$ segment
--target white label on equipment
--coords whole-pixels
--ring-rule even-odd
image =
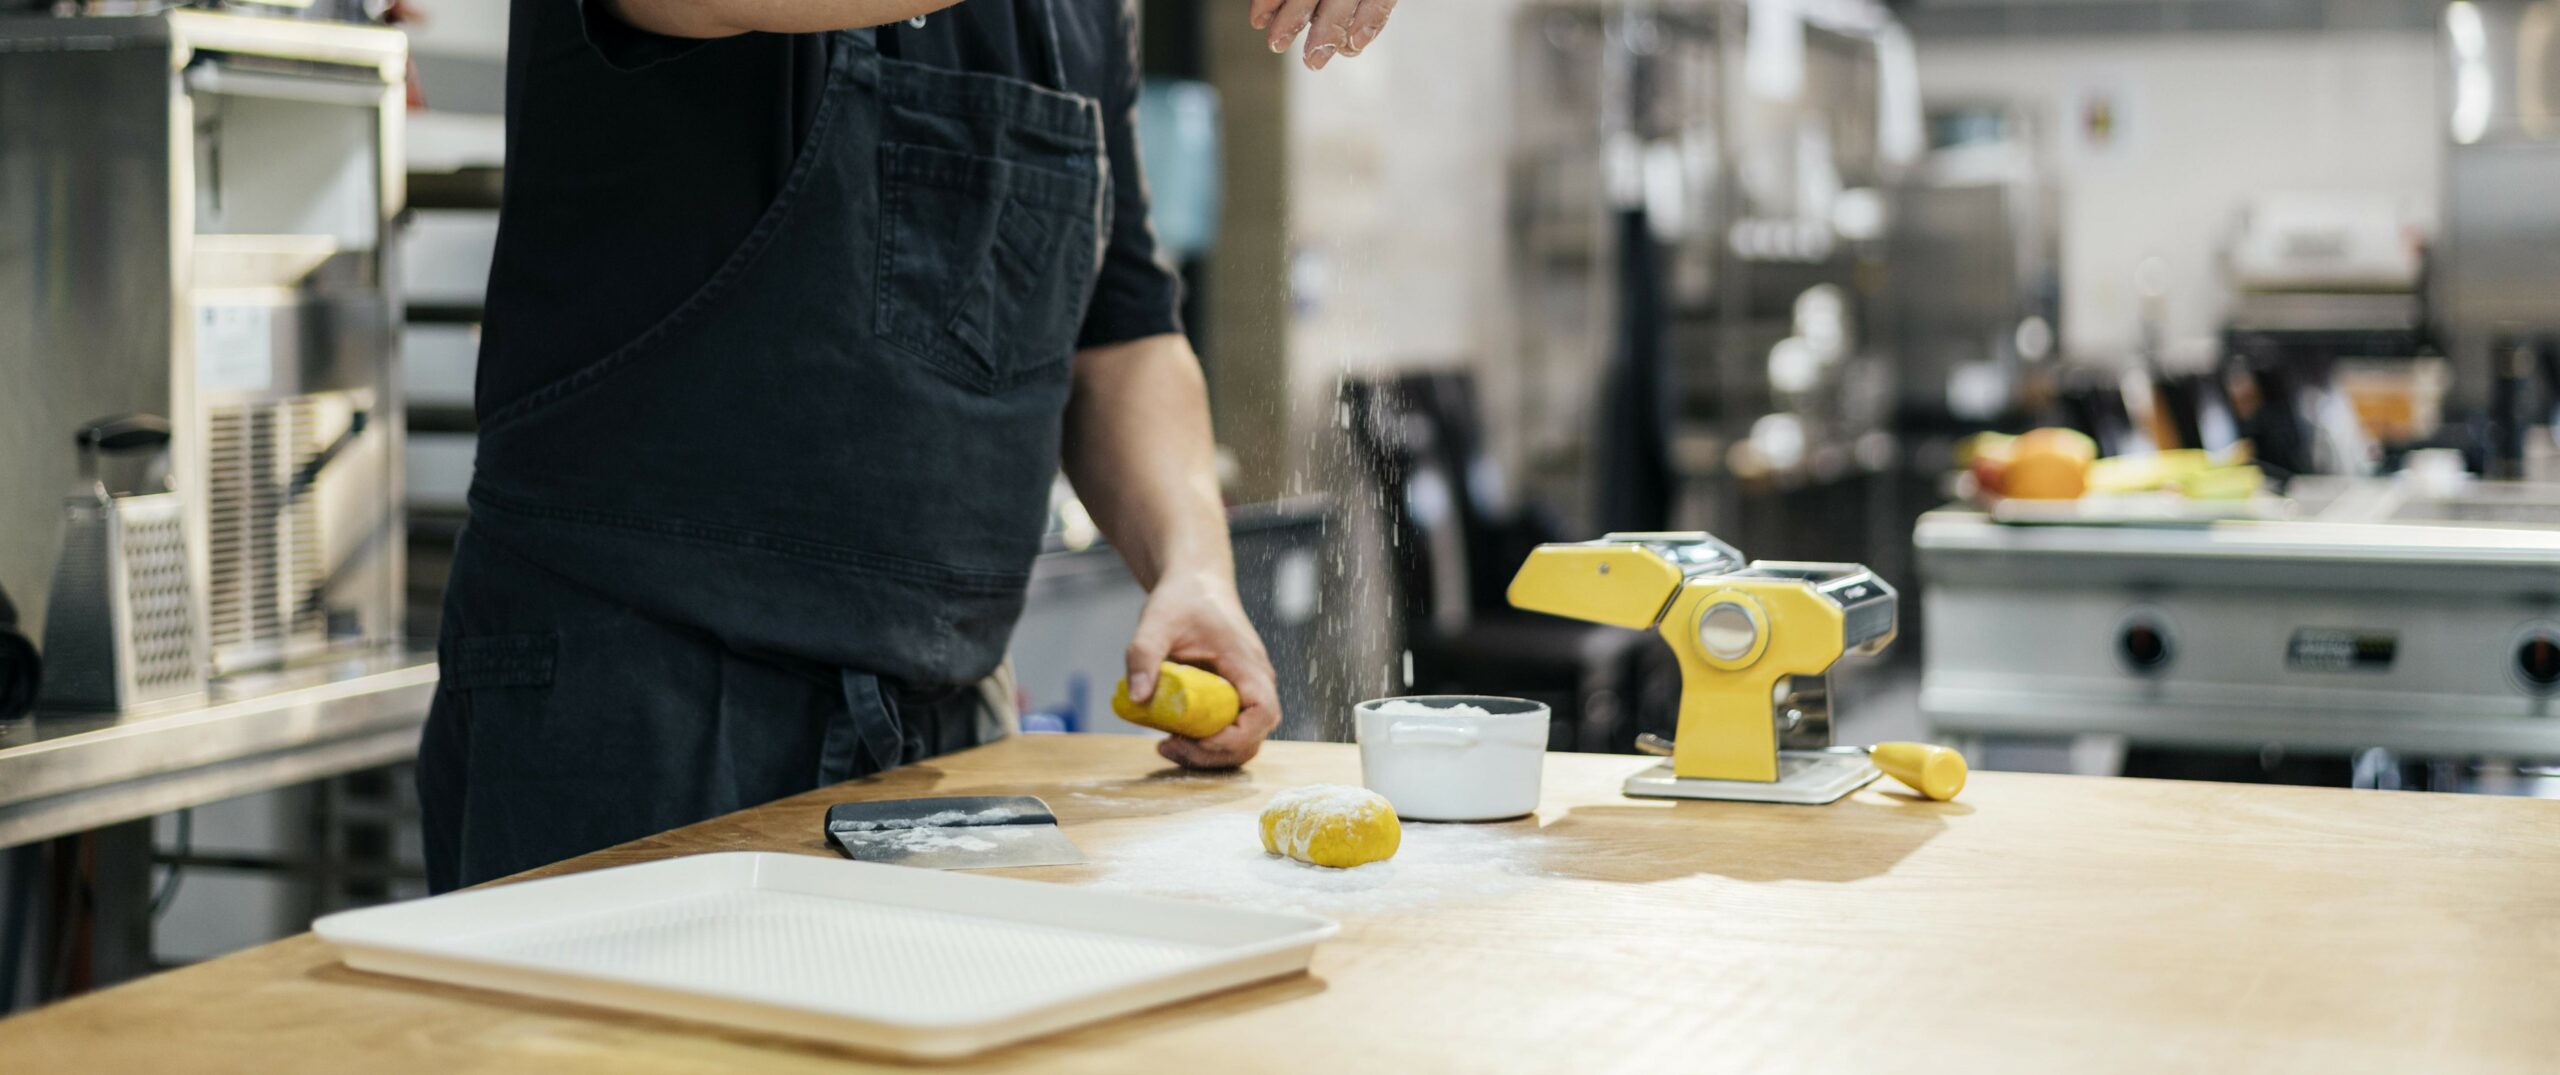
[[[272,385],[272,321],[276,308],[264,306],[202,305],[197,306],[195,351],[199,390],[265,391]]]

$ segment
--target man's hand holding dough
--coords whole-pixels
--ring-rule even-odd
[[[1262,641],[1243,613],[1231,578],[1162,579],[1150,594],[1125,655],[1130,699],[1143,704],[1154,691],[1160,663],[1169,660],[1214,671],[1234,685],[1239,706],[1235,723],[1202,739],[1171,735],[1158,744],[1159,754],[1186,767],[1205,769],[1234,768],[1250,760],[1280,720],[1274,671]]]
[[[1238,597],[1224,504],[1218,488],[1205,385],[1198,361],[1185,337],[1168,334],[1078,352],[1067,414],[1063,462],[1077,493],[1149,596],[1126,652],[1130,697],[1141,704],[1151,697],[1162,660],[1208,668],[1233,683],[1241,706],[1236,723],[1206,738],[1169,737],[1158,746],[1164,757],[1193,768],[1231,768],[1248,762],[1280,720],[1272,664]]]

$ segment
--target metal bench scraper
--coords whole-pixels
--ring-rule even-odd
[[[824,824],[830,842],[850,858],[861,861],[934,869],[979,869],[1080,864],[1089,860],[1059,828],[1057,819],[1042,799],[1030,796],[959,796],[842,803],[829,807]]]

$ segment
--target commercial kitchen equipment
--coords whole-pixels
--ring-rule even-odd
[[[2049,170],[2031,108],[2011,101],[1933,102],[1929,115],[1931,150],[1894,190],[1884,302],[1896,353],[1894,382],[1898,423],[1905,431],[1954,433],[2006,418],[2022,408],[2023,373],[2030,365],[2055,357],[2060,335],[2060,186]]]
[[[1875,655],[1892,642],[1897,629],[1897,593],[1867,569],[1857,564],[1745,561],[1733,547],[1705,533],[1614,533],[1592,542],[1542,545],[1531,553],[1510,587],[1510,601],[1520,608],[1655,632],[1668,642],[1680,665],[1682,688],[1672,760],[1627,779],[1628,795],[1820,804],[1833,802],[1876,779],[1880,772],[1863,753],[1829,752],[1832,724],[1828,672],[1843,654]]]
[[[202,590],[204,665],[218,675],[394,641],[401,625],[401,413],[393,364],[399,313],[391,221],[404,201],[400,154],[406,38],[390,29],[174,9],[144,16],[0,19],[0,225],[0,397],[0,519],[52,519],[78,463],[69,421],[140,412],[170,421],[170,470],[191,581]],[[0,584],[23,597],[29,633],[41,635],[51,609],[38,600],[58,549],[50,526],[0,527]]]
[[[2288,490],[2300,506],[2297,518],[2182,527],[2008,526],[1966,509],[1924,515],[1914,531],[1926,587],[1921,707],[1933,729],[1962,736],[2112,734],[2137,745],[2343,753],[2379,748],[2432,759],[2560,757],[2560,495],[2546,485],[2476,482],[2447,488],[2395,479],[2303,478]]]
[[[2441,38],[2449,81],[2441,234],[2434,284],[2440,333],[2454,365],[2453,402],[2474,414],[2490,406],[2502,383],[2516,377],[2503,360],[2522,346],[2551,351],[2560,338],[2560,205],[2549,193],[2560,185],[2560,78],[2553,78],[2552,59],[2560,54],[2560,5],[2550,0],[2455,0],[2443,7]]]
[[[1667,3],[1554,1],[1524,5],[1513,23],[1515,88],[1510,183],[1509,287],[1522,389],[1514,416],[1528,499],[1556,507],[1577,532],[1704,526],[1751,545],[1884,553],[1899,545],[1900,533],[1800,527],[1808,498],[1866,495],[1864,475],[1892,457],[1870,434],[1887,434],[1892,365],[1873,328],[1892,207],[1885,192],[1922,149],[1921,116],[1909,40],[1885,5],[1858,0],[1818,5],[1709,0]]]
[[[2225,322],[2226,348],[2236,351],[2286,353],[2308,358],[2409,357],[2418,350],[2423,325],[2424,249],[2413,208],[2394,195],[2379,192],[2285,191],[2261,193],[2247,201],[2223,253],[2233,297]]]
[[[2222,397],[2236,415],[2224,437],[2251,439],[2260,460],[2292,473],[2371,474],[2384,452],[2426,442],[2438,435],[2449,369],[2427,333],[2425,240],[2417,209],[2395,194],[2344,191],[2277,191],[2253,196],[2245,206],[2224,249],[2223,265],[2233,297],[2222,327]],[[2208,431],[2201,447],[2225,447]]]
[[[372,652],[278,670],[243,672],[212,681],[203,694],[104,712],[41,710],[31,719],[0,721],[0,848],[15,849],[0,861],[0,882],[37,888],[37,842],[75,835],[93,872],[70,905],[49,902],[43,915],[21,902],[19,928],[40,938],[31,948],[54,952],[77,951],[89,974],[35,982],[34,1003],[70,990],[110,984],[156,970],[165,950],[155,940],[154,898],[168,891],[154,873],[154,816],[402,762],[414,756],[438,672],[431,652]],[[400,853],[387,835],[375,841],[382,815],[377,807],[354,819],[326,806],[296,824],[287,846],[312,848],[291,864],[310,884],[258,887],[265,898],[295,908],[300,917],[365,901],[383,860]],[[228,848],[223,856],[254,863],[255,849]]]
[[[80,481],[66,502],[63,545],[50,589],[45,651],[51,655],[53,674],[45,683],[39,704],[61,709],[112,710],[199,692],[205,684],[203,620],[191,578],[184,533],[184,500],[168,487],[164,468],[139,492],[113,494],[98,473],[102,454],[140,449],[165,457],[171,435],[167,422],[152,416],[126,416],[97,422],[79,431]]]

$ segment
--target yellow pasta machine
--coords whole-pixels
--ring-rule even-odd
[[[1612,533],[1596,541],[1538,546],[1509,585],[1508,599],[1517,608],[1636,629],[1653,629],[1669,642],[1681,669],[1684,686],[1669,760],[1626,781],[1628,795],[1816,804],[1832,802],[1875,780],[1880,772],[1866,750],[1830,750],[1829,670],[1843,654],[1873,655],[1896,637],[1898,597],[1895,590],[1860,564],[1747,561],[1732,546],[1703,532]],[[1877,747],[1877,758],[1894,767],[1904,743]],[[1956,788],[1961,786],[1962,760],[1954,758]]]

